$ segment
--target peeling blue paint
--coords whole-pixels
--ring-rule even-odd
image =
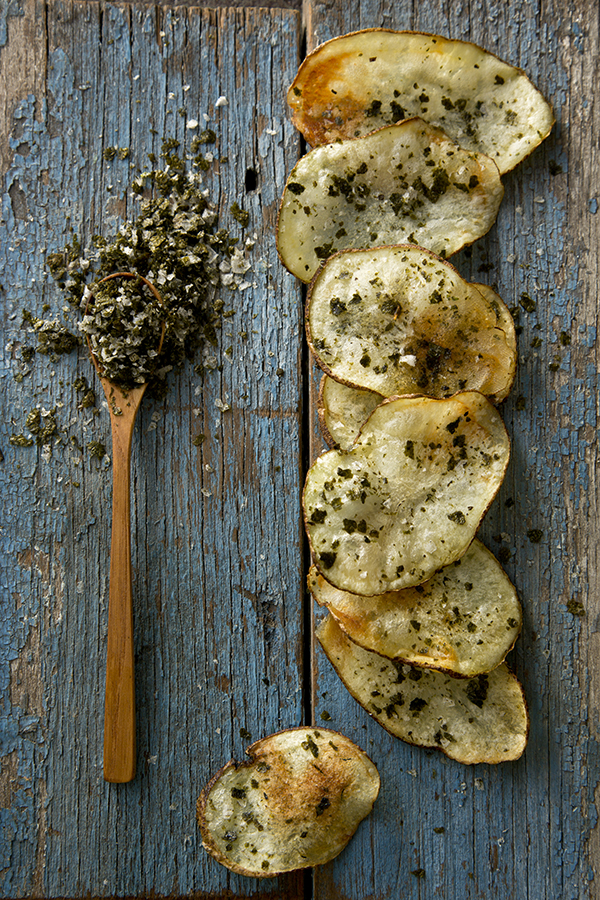
[[[0,9],[0,50],[7,44],[8,38],[8,33],[9,19],[12,17],[24,17],[23,0],[7,0]]]

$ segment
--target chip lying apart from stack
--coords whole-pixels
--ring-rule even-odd
[[[487,154],[495,160],[501,173],[511,170],[548,135],[554,122],[551,107],[522,70],[506,63],[472,43],[424,33],[371,29],[340,36],[323,44],[304,60],[288,93],[294,123],[312,147],[343,139],[358,137],[383,126],[417,115],[444,129],[451,138],[467,149]]]
[[[239,874],[257,877],[272,877],[284,872],[326,863],[342,851],[362,821],[370,812],[379,792],[380,780],[376,767],[362,750],[345,736],[328,729],[301,727],[271,735],[251,745],[246,752],[251,760],[238,764],[231,762],[219,771],[203,791],[198,801],[197,813],[205,849],[222,864]]]
[[[465,553],[482,518],[502,482],[509,457],[509,441],[502,420],[490,402],[479,392],[463,392],[445,400],[422,397],[391,398],[379,404],[364,425],[349,451],[332,450],[319,457],[308,472],[303,495],[305,523],[316,566],[330,583],[344,591],[365,595],[375,595],[420,584]]]
[[[462,149],[442,131],[418,118],[412,118],[359,139],[343,141],[317,148],[302,158],[294,168],[286,185],[280,207],[277,228],[277,248],[283,264],[302,281],[309,282],[323,260],[342,249],[371,247],[408,242],[423,246],[444,257],[450,256],[486,233],[494,223],[503,194],[498,168],[490,157]]]
[[[358,646],[346,636],[333,617],[329,616],[318,628],[317,635],[328,658],[352,696],[390,733],[406,742],[421,746],[438,748],[448,756],[462,763],[499,763],[519,758],[526,745],[529,723],[523,692],[520,684],[504,664],[485,674],[468,679],[460,679],[427,669],[399,664]]]
[[[402,245],[341,252],[324,263],[312,281],[308,295],[306,319],[308,342],[320,367],[338,381],[385,396],[420,393],[435,397],[447,397],[460,390],[478,390],[497,403],[506,397],[512,384],[516,365],[516,340],[513,320],[508,308],[494,292],[466,282],[450,264],[420,247]]]

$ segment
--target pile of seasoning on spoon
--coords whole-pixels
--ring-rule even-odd
[[[206,141],[200,135],[192,144],[192,155],[186,158],[178,154],[179,143],[173,139],[164,141],[161,155],[165,166],[141,172],[132,185],[133,194],[152,193],[141,204],[139,215],[123,224],[113,239],[95,236],[89,251],[83,253],[77,239],[63,250],[48,257],[49,269],[71,305],[84,314],[77,328],[102,348],[102,361],[111,380],[126,388],[145,381],[151,372],[150,387],[155,396],[164,394],[167,372],[194,357],[199,348],[215,344],[221,318],[231,314],[219,292],[234,290],[250,267],[244,252],[252,248],[252,240],[246,239],[243,249],[225,228],[218,228],[217,212],[203,186],[202,170],[206,169],[206,159],[199,150]],[[156,286],[164,301],[159,312],[154,303],[145,304],[144,295],[135,284],[105,282],[99,293],[96,283],[106,276],[117,271],[128,271],[144,276]],[[156,335],[163,320],[167,324],[161,355],[156,358]],[[86,311],[88,285],[97,301]]]
[[[37,355],[48,357],[52,363],[78,349],[81,331],[89,341],[104,342],[105,364],[112,355],[111,378],[126,389],[149,378],[149,393],[159,397],[167,392],[167,373],[194,358],[196,375],[218,366],[213,349],[222,320],[235,314],[224,299],[233,291],[249,286],[244,277],[251,267],[246,257],[255,243],[246,231],[249,215],[235,202],[229,213],[246,234],[242,246],[227,228],[219,228],[217,211],[204,184],[202,175],[216,163],[213,152],[201,152],[218,139],[211,129],[194,137],[188,154],[180,150],[179,142],[171,138],[163,140],[160,162],[154,154],[147,154],[152,167],[137,174],[129,190],[140,202],[138,215],[124,222],[114,237],[96,235],[86,248],[75,235],[64,248],[47,256],[48,269],[70,305],[63,307],[64,324],[55,317],[49,318],[50,306],[44,303],[42,318],[24,309],[23,324],[38,341],[23,346],[16,379],[24,381]],[[160,319],[167,327],[160,355],[156,356],[156,312],[153,305],[146,307],[142,297],[133,298],[131,286],[122,290],[96,285],[101,279],[119,270],[140,274],[156,285],[163,299]],[[46,410],[35,407],[28,416],[22,433],[11,435],[10,444],[25,448],[41,442],[49,453],[52,445],[65,443],[66,429],[53,419],[55,428],[31,431],[32,417],[46,414]],[[102,156],[107,163],[124,159],[127,148],[106,149]],[[95,408],[94,392],[89,388],[78,408]],[[91,290],[98,302],[87,309],[86,289]],[[71,435],[70,441],[77,448],[80,442]],[[82,391],[77,378],[73,383],[78,392]],[[96,439],[87,445],[103,446]],[[115,326],[115,316],[123,319]]]

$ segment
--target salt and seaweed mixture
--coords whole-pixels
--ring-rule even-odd
[[[90,348],[104,377],[126,390],[147,382],[154,374],[158,359],[165,313],[160,302],[141,279],[117,278],[101,282],[84,292],[86,303],[85,313],[79,327],[88,339]]]
[[[204,186],[202,173],[213,164],[213,153],[202,154],[207,144],[215,144],[216,134],[209,129],[193,139],[189,154],[180,153],[178,140],[163,140],[160,166],[154,154],[148,154],[152,167],[138,174],[130,188],[142,200],[138,216],[123,223],[115,237],[94,236],[90,246],[84,249],[76,236],[61,250],[50,254],[46,260],[51,274],[70,306],[63,308],[71,330],[56,319],[46,320],[24,310],[24,323],[37,338],[37,345],[22,348],[21,370],[16,377],[22,380],[37,351],[53,358],[76,349],[84,335],[97,359],[104,375],[125,390],[148,380],[150,393],[160,397],[166,393],[168,372],[217,344],[217,335],[222,319],[233,315],[224,298],[243,283],[244,276],[251,266],[246,257],[254,242],[248,236],[241,248],[226,228],[219,228],[217,210]],[[16,446],[49,445],[60,439],[59,427],[38,429],[39,410],[33,410],[25,423],[27,434],[14,434],[10,441]],[[147,278],[161,295],[161,304],[139,279],[114,279],[98,283],[115,272],[132,272]],[[234,202],[229,213],[245,229],[249,223],[249,214]],[[74,384],[83,394],[79,408],[94,406],[94,392],[86,385],[86,391]],[[196,374],[217,366],[212,351],[209,358],[196,363]],[[105,148],[104,160],[122,159],[126,148]],[[101,458],[98,441],[88,443],[89,453]],[[162,346],[158,353],[163,325],[165,331]],[[28,426],[31,417],[35,432]]]

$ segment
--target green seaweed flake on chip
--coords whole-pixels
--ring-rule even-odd
[[[510,390],[516,366],[516,343],[511,314],[498,295],[489,296],[479,286],[467,283],[450,264],[422,248],[402,245],[342,252],[331,258],[320,268],[311,284],[308,296],[306,320],[308,341],[320,367],[338,381],[387,396],[417,393],[444,398],[462,390],[479,390],[495,402],[504,399]]]
[[[356,140],[342,141],[315,149],[301,159],[291,173],[280,206],[277,230],[277,248],[283,264],[302,281],[309,282],[322,262],[340,250],[406,243],[421,245],[446,258],[486,233],[494,223],[503,194],[498,168],[489,157],[461,149],[441,130],[416,117]]]
[[[364,425],[350,451],[330,450],[319,457],[308,472],[303,497],[305,523],[315,563],[327,580],[340,589],[363,595],[375,595],[416,585],[430,579],[437,570],[461,557],[471,543],[480,521],[501,485],[509,458],[509,440],[501,418],[489,401],[478,392],[463,392],[443,401],[424,397],[391,398],[379,404]]]
[[[495,160],[501,173],[509,171],[547,137],[554,123],[552,109],[522,70],[507,63],[472,43],[424,33],[371,29],[340,36],[321,45],[304,60],[288,93],[294,123],[313,147],[341,139],[357,137],[381,127],[416,115],[444,129],[451,138],[467,149],[487,154]]]
[[[520,604],[514,587],[493,555],[479,541],[474,540],[463,557],[442,569],[428,581],[416,587],[369,597],[338,590],[329,583],[313,565],[308,575],[308,586],[316,601],[327,608],[350,639],[360,646],[396,661],[441,670],[458,676],[469,677],[488,672],[500,665],[513,646],[520,632],[522,617]]]
[[[376,767],[365,753],[347,737],[329,729],[301,727],[271,735],[251,745],[246,752],[250,759],[243,763],[230,762],[218,772],[204,790],[198,800],[197,813],[205,849],[224,866],[240,874],[256,877],[273,877],[281,873],[326,863],[339,854],[351,838],[359,824],[370,812],[379,792],[380,780]]]
[[[358,646],[347,637],[331,615],[318,627],[317,636],[329,660],[354,699],[384,728],[394,736],[413,745],[439,749],[452,759],[465,764],[485,763],[493,764],[519,759],[525,748],[530,725],[523,690],[519,682],[504,663],[491,672],[468,679],[461,679],[427,669],[399,664]]]

